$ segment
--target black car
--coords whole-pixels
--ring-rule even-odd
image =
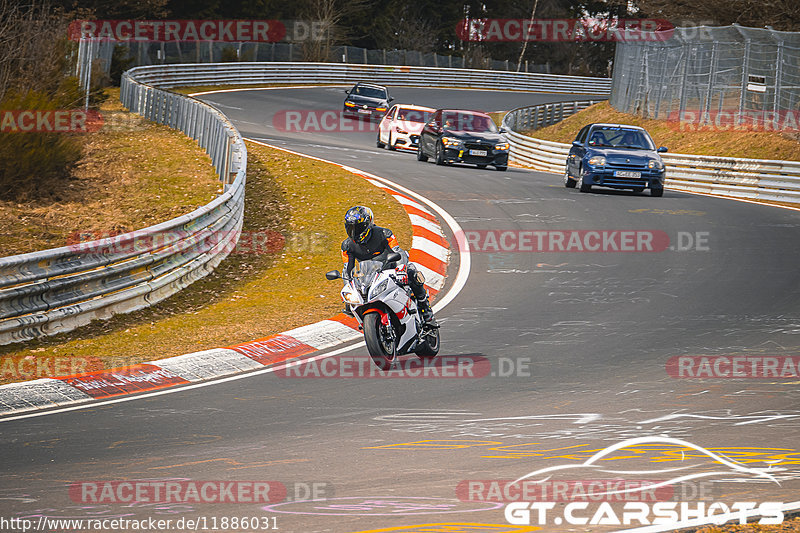
[[[418,161],[427,161],[429,157],[433,157],[438,165],[457,163],[475,164],[479,169],[492,165],[499,171],[506,171],[508,164],[509,144],[502,134],[504,130],[499,130],[490,116],[485,113],[475,111],[440,109],[435,112],[432,119],[423,127],[420,137],[417,155]]]
[[[380,121],[389,108],[389,103],[395,99],[390,97],[387,88],[383,86],[358,82],[352,89],[344,91],[349,95],[345,98],[343,105],[343,115],[346,117],[359,119],[363,118],[373,121]]]
[[[640,127],[628,125],[595,123],[584,126],[573,141],[566,164],[564,183],[567,188],[574,188],[577,184],[581,192],[589,192],[593,185],[621,189],[631,189],[637,193],[649,188],[652,196],[661,197],[664,191],[665,169],[660,153],[667,152],[666,146],[657,148],[647,131]]]

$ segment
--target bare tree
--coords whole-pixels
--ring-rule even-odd
[[[676,21],[676,25],[686,25],[691,22],[704,21],[712,21],[718,25],[729,25],[735,23],[745,26],[757,27],[772,26],[776,29],[786,31],[800,31],[800,3],[796,0],[636,0],[636,5],[650,17],[658,17]]]
[[[341,21],[347,14],[358,10],[365,4],[364,0],[309,0],[308,4],[302,11],[304,17],[312,24],[317,24],[318,32],[303,42],[303,56],[306,61],[329,61],[332,47],[346,42],[349,36],[348,30],[341,25]]]
[[[68,68],[69,43],[66,38],[69,21],[64,14],[56,10],[46,1],[34,0],[25,5],[7,0],[0,0],[0,102],[9,90],[16,89],[23,92],[31,90],[52,93],[62,82]]]

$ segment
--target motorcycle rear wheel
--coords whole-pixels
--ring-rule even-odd
[[[394,363],[397,353],[396,343],[394,333],[391,329],[391,325],[385,327],[381,323],[381,318],[378,313],[372,312],[365,315],[363,324],[365,341],[369,353],[373,361],[380,369],[385,371],[390,369]]]
[[[424,340],[418,344],[415,350],[415,354],[421,359],[431,359],[437,355],[439,351],[440,341],[438,328],[432,328],[430,332],[426,332],[423,338]]]

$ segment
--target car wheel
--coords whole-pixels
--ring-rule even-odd
[[[495,166],[495,169],[498,171],[506,171],[508,167],[506,166]]]
[[[565,187],[570,188],[575,188],[577,182],[570,177],[568,172],[565,172],[564,179],[564,183]]]
[[[479,169],[483,169],[487,168],[488,165],[484,164],[479,164],[475,166]]]
[[[389,137],[389,141],[388,146],[389,150],[394,151],[396,151],[396,147],[395,145],[396,141],[397,140],[392,138],[392,134],[390,130]]]
[[[420,142],[417,149],[417,160],[423,162],[429,161],[428,160],[428,156],[423,153],[422,147],[422,143]]]
[[[385,144],[381,142],[380,137],[380,133],[378,133],[376,144],[377,148],[383,149],[385,146]]]
[[[437,165],[445,165],[445,162],[442,149],[441,150],[441,145],[437,144],[436,149],[435,157],[435,161]]]
[[[577,184],[581,193],[586,193],[591,191],[591,184],[588,184],[584,182],[583,176],[583,172],[581,169],[579,176],[579,180]]]
[[[656,197],[662,197],[664,192],[664,187],[659,187],[661,188],[651,188],[651,196]]]

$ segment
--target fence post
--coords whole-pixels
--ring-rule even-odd
[[[689,55],[689,43],[685,41],[682,48],[683,70],[682,82],[680,90],[680,100],[679,113],[683,113],[685,110],[688,89],[687,86]]]
[[[709,79],[706,95],[706,100],[704,108],[704,113],[709,113],[714,83],[716,77],[717,61],[717,43],[715,40],[712,44]]]
[[[739,112],[740,116],[743,113],[746,101],[746,96],[748,77],[749,66],[750,58],[751,40],[747,37],[745,40],[745,45],[742,72],[742,78],[740,95],[739,106]]]
[[[784,44],[783,39],[778,42],[777,48],[775,72],[775,86],[773,100],[773,112],[779,112],[780,102],[781,83],[783,72],[783,66]]]

